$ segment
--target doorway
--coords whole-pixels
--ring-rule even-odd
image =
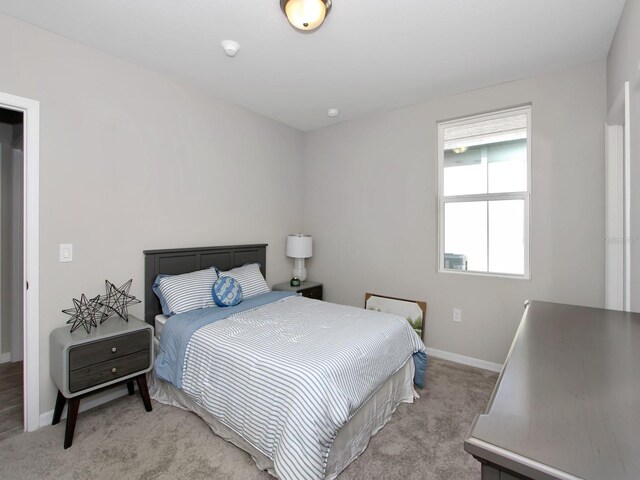
[[[40,427],[39,368],[39,225],[39,102],[26,98],[0,92],[0,111],[7,111],[4,118],[21,118],[22,127],[13,132],[13,127],[10,147],[13,158],[13,145],[21,145],[22,150],[16,154],[22,158],[21,168],[12,171],[11,176],[20,174],[22,181],[21,202],[13,202],[18,206],[13,216],[22,220],[21,227],[12,233],[17,240],[11,244],[17,249],[13,256],[15,278],[9,276],[7,282],[14,282],[16,286],[13,291],[17,299],[12,302],[14,317],[22,320],[22,329],[15,327],[9,330],[10,344],[9,361],[0,365],[13,364],[12,370],[0,374],[0,386],[3,378],[18,376],[22,384],[23,427],[16,430],[34,431]],[[11,362],[12,357],[16,359],[22,356],[22,369],[18,362]],[[0,290],[5,281],[0,274]],[[0,255],[0,271],[4,260]],[[3,231],[0,250],[5,239]],[[3,192],[0,186],[0,200]],[[4,341],[0,336],[0,343]]]
[[[4,108],[0,108],[0,305],[0,439],[9,437],[24,430],[23,392],[24,388],[23,355],[23,260],[24,164],[24,112]]]

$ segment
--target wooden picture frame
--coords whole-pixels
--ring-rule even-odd
[[[423,341],[424,342],[424,329],[426,314],[427,304],[426,302],[387,296],[375,294],[367,292],[365,295],[365,309],[379,311],[399,315],[405,318]]]

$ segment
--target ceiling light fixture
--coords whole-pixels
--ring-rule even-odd
[[[280,5],[283,12],[292,26],[301,31],[312,31],[321,26],[331,9],[332,4],[332,0],[280,0]]]

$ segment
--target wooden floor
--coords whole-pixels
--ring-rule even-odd
[[[0,441],[23,431],[23,363],[20,362],[0,364]]]

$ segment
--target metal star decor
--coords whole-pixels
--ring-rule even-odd
[[[116,315],[128,322],[128,307],[142,302],[128,292],[129,291],[133,280],[132,278],[119,288],[107,280],[105,280],[106,295],[100,298],[99,303],[103,309],[100,321],[101,324],[111,316]]]
[[[72,333],[81,326],[85,329],[87,333],[90,333],[91,327],[97,327],[96,318],[99,314],[100,308],[99,299],[100,301],[100,294],[94,298],[88,299],[85,294],[82,294],[80,300],[73,298],[74,307],[61,311],[67,315],[71,315],[71,318],[65,323],[72,324],[71,331]]]

